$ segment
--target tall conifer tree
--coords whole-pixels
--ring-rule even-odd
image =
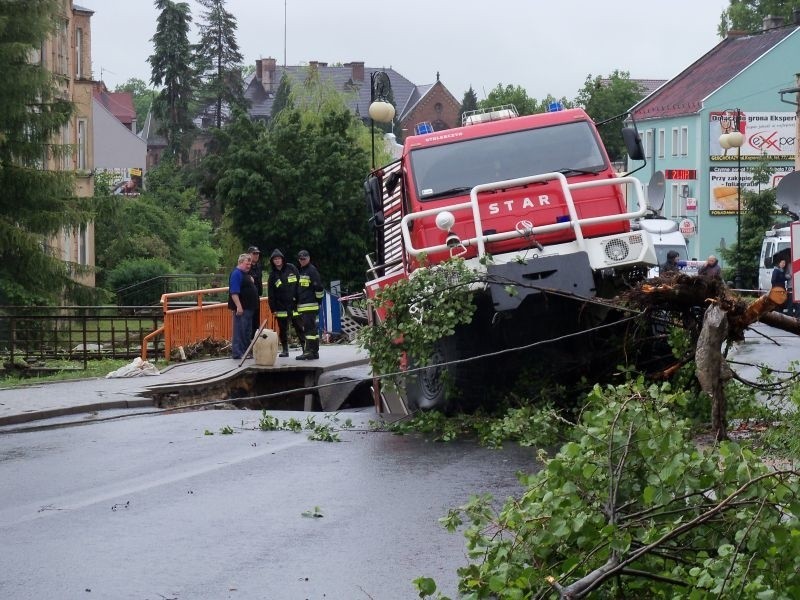
[[[478,107],[478,100],[477,95],[471,85],[470,85],[469,89],[465,92],[463,97],[458,121],[454,126],[460,126],[463,120],[463,116],[466,112],[475,111]]]
[[[226,0],[196,0],[206,9],[202,14],[202,20],[199,26],[201,39],[195,48],[195,59],[197,71],[202,81],[201,101],[205,104],[213,102],[213,117],[217,128],[221,127],[223,120],[223,107],[227,106],[229,112],[233,107],[246,108],[241,70],[242,57],[236,38],[237,23],[235,17],[225,9]]]
[[[57,0],[26,0],[22,2],[0,1],[0,76],[4,84],[0,87],[0,221],[0,304],[35,304],[53,302],[62,298],[80,299],[79,292],[88,290],[70,279],[78,267],[61,261],[47,243],[65,228],[77,228],[87,223],[90,215],[88,201],[75,198],[71,173],[49,170],[54,158],[70,150],[55,143],[64,127],[69,123],[73,107],[58,88],[55,77],[45,67],[40,58],[44,40],[55,32],[56,24],[67,17],[58,15],[62,3]]]
[[[151,83],[155,86],[164,86],[154,100],[153,109],[155,115],[161,123],[161,131],[167,139],[167,153],[178,158],[185,156],[185,136],[193,127],[190,106],[196,83],[196,77],[192,62],[192,48],[188,37],[190,24],[192,20],[188,3],[169,0],[155,0],[155,6],[160,12],[157,22],[156,32],[151,40],[154,47],[154,53],[147,59],[151,66]]]

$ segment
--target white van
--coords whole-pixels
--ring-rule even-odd
[[[678,230],[678,225],[675,221],[664,218],[652,218],[650,219],[643,219],[638,222],[641,229],[650,233],[654,242],[657,258],[657,265],[648,270],[648,278],[657,277],[659,273],[659,267],[666,262],[668,251],[675,250],[679,253],[678,263],[683,273],[696,276],[698,267],[704,263],[700,261],[688,261],[688,251],[685,238]]]
[[[774,265],[774,258],[776,254],[782,251],[786,254],[787,265],[791,265],[791,246],[790,227],[776,227],[766,232],[762,244],[759,262],[759,289],[762,291],[768,291],[771,287],[771,278]],[[790,269],[786,270],[790,274]]]

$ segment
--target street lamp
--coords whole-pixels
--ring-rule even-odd
[[[390,123],[395,115],[395,108],[388,100],[391,84],[389,77],[384,71],[372,71],[370,75],[370,105],[368,111],[371,123],[372,151],[372,168],[375,169],[375,154],[374,131],[374,125],[376,121],[382,123]]]
[[[736,259],[735,288],[740,290],[742,285],[741,276],[741,171],[741,147],[744,142],[744,136],[741,132],[741,110],[737,108],[733,116],[734,130],[723,134],[719,137],[719,142],[722,148],[726,150],[733,148],[737,148],[737,226]],[[731,120],[731,110],[726,110],[725,113],[729,123]]]

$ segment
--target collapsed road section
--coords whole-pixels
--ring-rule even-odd
[[[209,377],[158,384],[147,387],[141,394],[152,399],[155,406],[162,408],[187,408],[206,407],[214,403],[228,403],[238,408],[258,410],[335,411],[350,408],[374,406],[371,388],[371,373],[366,356],[342,346],[322,348],[319,361],[291,364],[288,359],[267,367],[247,362],[243,367]]]

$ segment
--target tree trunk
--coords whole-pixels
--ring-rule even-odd
[[[722,345],[728,336],[728,323],[727,312],[717,305],[713,304],[706,310],[703,322],[703,326],[698,339],[695,354],[696,367],[695,371],[702,390],[712,398],[712,429],[718,442],[727,439],[727,404],[724,389],[725,383],[734,376],[722,354]]]

